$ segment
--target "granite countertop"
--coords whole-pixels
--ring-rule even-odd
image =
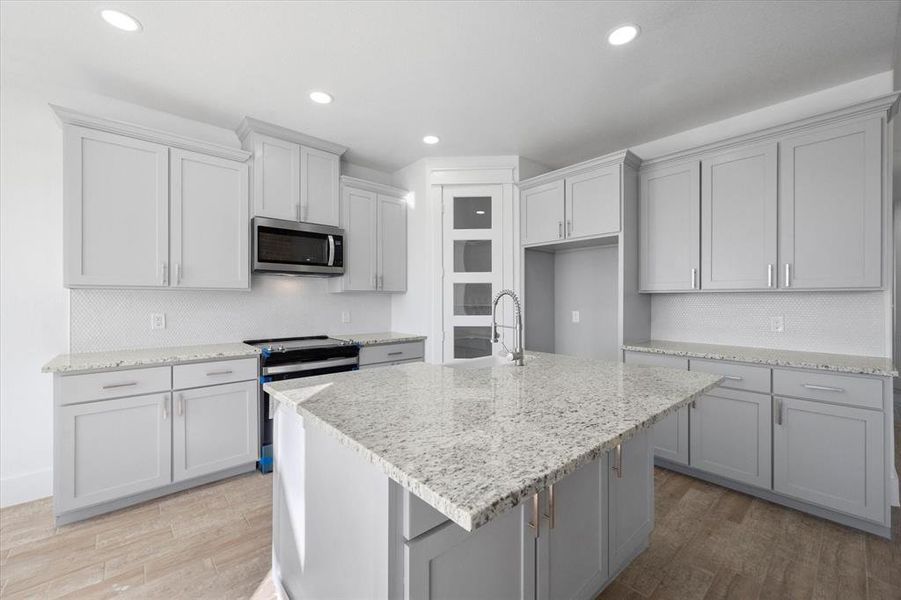
[[[897,376],[898,372],[890,359],[881,357],[835,354],[734,346],[705,344],[658,340],[623,345],[623,349],[629,351],[663,354],[683,357],[752,363],[780,367],[788,367],[824,370],[845,373],[884,376]]]
[[[42,372],[68,374],[115,369],[122,369],[149,366],[161,366],[170,364],[226,358],[254,357],[260,354],[260,349],[241,343],[218,344],[154,348],[67,354],[58,355],[42,367]]]
[[[380,332],[378,333],[354,334],[346,334],[332,335],[333,338],[344,341],[356,343],[362,346],[367,346],[420,341],[425,340],[427,336],[394,332]]]
[[[529,352],[525,367],[505,366],[457,369],[439,365],[419,363],[269,383],[263,387],[277,400],[295,407],[301,416],[317,424],[411,492],[467,530],[474,529],[576,470],[721,382],[720,376],[664,368],[640,367],[614,362]]]

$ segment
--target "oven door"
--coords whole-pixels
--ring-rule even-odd
[[[253,241],[254,271],[275,273],[308,274],[330,276],[343,274],[343,230],[335,227],[259,217],[253,219]]]

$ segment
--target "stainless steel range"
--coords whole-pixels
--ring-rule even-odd
[[[354,343],[321,335],[302,337],[255,340],[244,341],[261,349],[260,401],[259,413],[260,433],[260,458],[257,468],[264,473],[272,471],[272,423],[269,410],[270,398],[262,389],[263,383],[354,370],[358,368],[360,347]]]

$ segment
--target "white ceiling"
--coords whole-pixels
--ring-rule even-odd
[[[891,68],[899,1],[797,2],[214,2],[36,2],[3,2],[0,9],[0,66],[6,73],[24,73],[232,129],[246,114],[349,146],[348,160],[391,171],[427,155],[519,154],[556,167],[660,137]],[[119,7],[142,21],[145,30],[133,35],[110,28],[97,15],[102,7]],[[615,48],[606,44],[606,32],[625,21],[639,23],[643,34],[631,45]],[[306,97],[311,89],[325,89],[336,97],[330,106],[313,105]],[[426,132],[441,136],[441,144],[429,148],[420,141]]]

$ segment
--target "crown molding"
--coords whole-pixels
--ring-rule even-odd
[[[808,130],[825,125],[834,124],[869,115],[882,114],[888,122],[897,111],[901,92],[896,91],[866,101],[828,112],[792,121],[750,133],[734,136],[703,145],[670,153],[651,159],[647,159],[642,162],[642,168],[665,166],[671,163],[685,160],[698,159],[708,154],[726,151],[749,144],[770,141],[780,137],[802,133]]]
[[[246,116],[235,131],[243,145],[246,137],[252,133],[257,133],[277,138],[338,155],[342,155],[347,151],[347,147],[302,133],[277,125]]]
[[[539,175],[519,182],[518,187],[522,189],[527,189],[593,170],[599,168],[621,164],[637,169],[642,163],[641,159],[629,150],[623,150],[591,159]]]
[[[250,152],[241,149],[187,137],[130,123],[90,115],[58,105],[50,104],[51,109],[62,126],[78,126],[139,139],[150,142],[236,161],[244,162],[251,156]]]
[[[405,197],[409,192],[403,189],[388,185],[344,175],[340,177],[342,185],[388,195],[395,197]]]

